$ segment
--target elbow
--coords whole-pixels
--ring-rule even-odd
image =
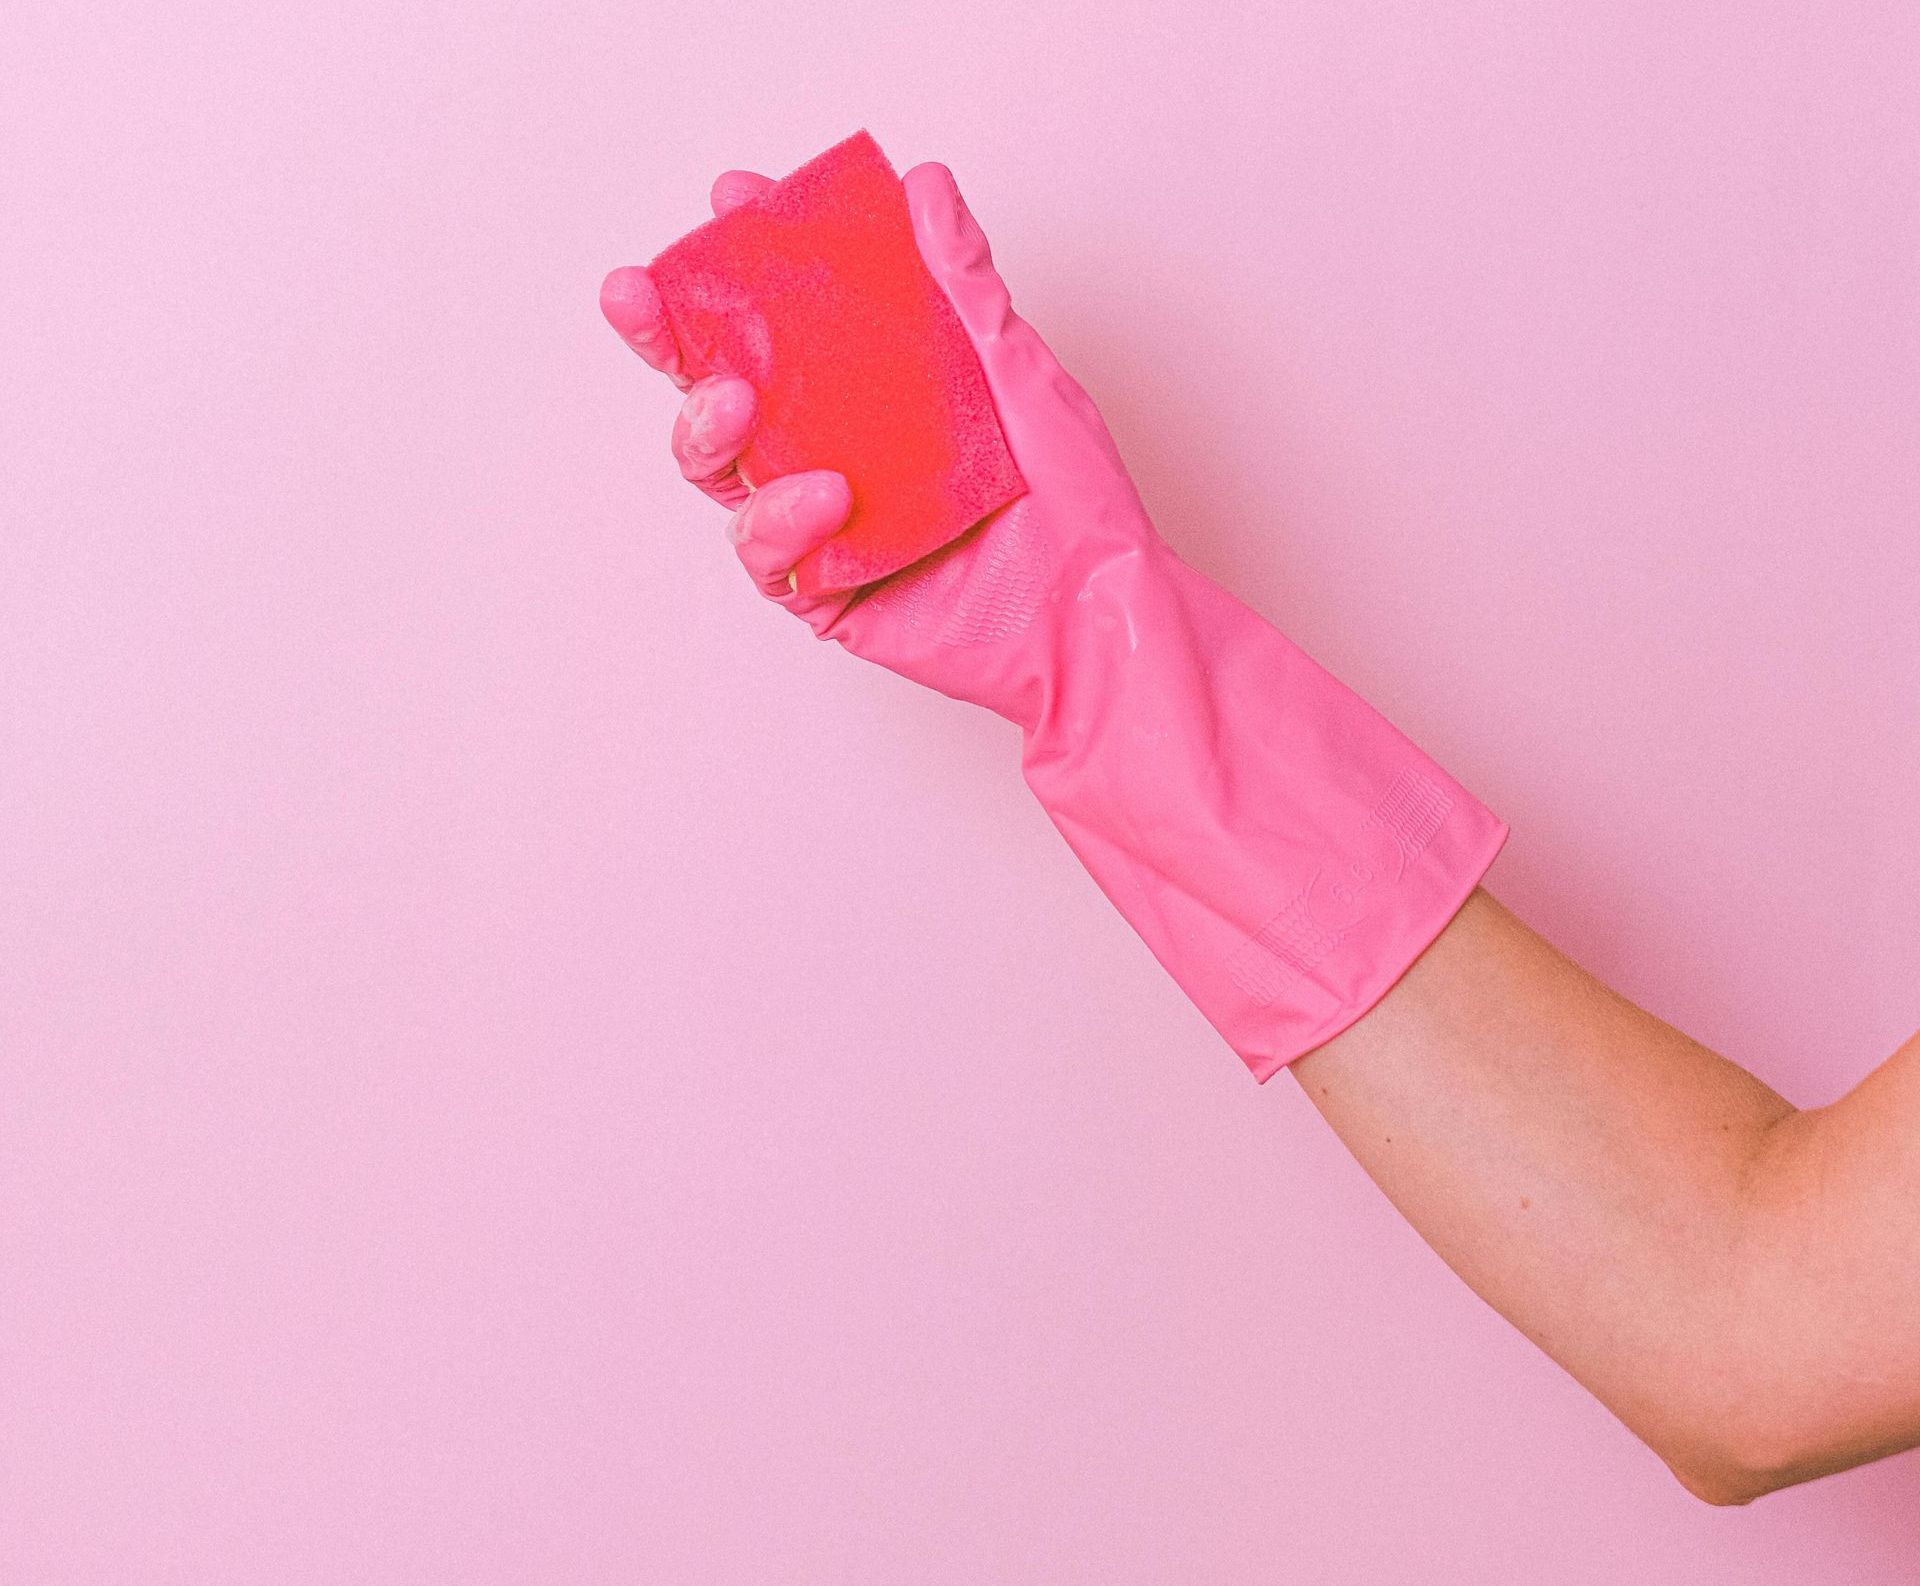
[[[1743,1412],[1715,1417],[1687,1440],[1683,1452],[1660,1451],[1670,1471],[1689,1494],[1715,1506],[1744,1506],[1763,1496],[1834,1471],[1856,1462],[1834,1452],[1824,1429],[1800,1424],[1789,1414]]]
[[[1791,1482],[1785,1477],[1758,1467],[1752,1462],[1726,1459],[1688,1460],[1668,1459],[1668,1468],[1689,1494],[1705,1503],[1720,1507],[1743,1506]]]

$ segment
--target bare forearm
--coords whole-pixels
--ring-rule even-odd
[[[1802,1420],[1783,1430],[1778,1396],[1761,1393],[1791,1371],[1802,1385],[1822,1382],[1834,1355],[1808,1313],[1802,1262],[1823,1218],[1848,1214],[1805,1188],[1815,1175],[1825,1184],[1852,1152],[1829,1149],[1825,1118],[1797,1112],[1756,1078],[1612,992],[1525,927],[1487,894],[1478,892],[1429,951],[1367,1017],[1290,1070],[1381,1189],[1461,1277],[1602,1400],[1701,1496],[1735,1502],[1778,1484],[1899,1446],[1900,1409],[1875,1430],[1857,1415],[1818,1446]]]

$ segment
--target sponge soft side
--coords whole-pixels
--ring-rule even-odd
[[[795,587],[804,592],[851,589],[895,572],[948,543],[1026,489],[1002,432],[977,355],[949,300],[920,258],[901,181],[864,128],[818,155],[741,207],[696,227],[648,264],[690,376],[725,373],[750,380],[758,394],[758,426],[737,467],[751,486],[793,471],[830,467],[847,476],[854,501],[846,526],[796,567]]]

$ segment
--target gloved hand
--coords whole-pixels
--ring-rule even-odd
[[[730,376],[688,381],[644,269],[616,269],[602,288],[602,309],[625,341],[688,393],[670,439],[684,476],[736,512],[728,529],[741,560],[766,596],[857,655],[1020,725],[1024,779],[1094,880],[1261,1082],[1367,1013],[1450,920],[1498,852],[1508,828],[1373,709],[1245,605],[1179,559],[1154,530],[1095,404],[1012,307],[983,235],[944,164],[923,163],[903,176],[918,248],[973,341],[1026,493],[941,551],[870,587],[831,595],[796,586],[789,569],[842,524],[851,506],[846,480],[829,470],[784,475],[751,492],[731,469],[754,424],[753,387]],[[713,209],[723,214],[767,185],[767,177],[731,171],[714,184]]]

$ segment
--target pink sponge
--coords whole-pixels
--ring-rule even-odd
[[[690,376],[726,373],[748,379],[758,392],[758,428],[737,466],[749,485],[803,469],[833,468],[848,477],[854,502],[847,525],[798,564],[796,586],[803,592],[850,589],[887,575],[946,544],[1026,489],[1000,427],[977,355],[950,302],[919,256],[902,183],[864,128],[817,156],[741,207],[697,227],[648,264]]]

